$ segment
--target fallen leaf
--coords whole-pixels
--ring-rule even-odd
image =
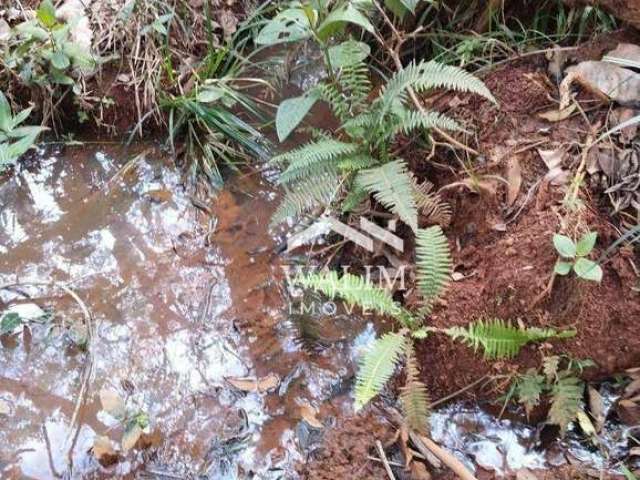
[[[577,414],[577,420],[584,434],[592,439],[592,441],[597,441],[597,437],[596,430],[588,415],[584,411],[580,410]]]
[[[421,462],[415,461],[411,463],[411,478],[417,480],[431,480],[432,476],[427,469],[425,464]]]
[[[634,44],[624,43],[620,43],[615,49],[609,52],[606,56],[638,63],[640,60],[640,46]]]
[[[538,113],[537,116],[540,118],[550,122],[558,122],[564,120],[573,114],[577,107],[576,102],[564,108],[559,110],[553,109]]]
[[[280,383],[280,379],[278,375],[274,374],[270,374],[259,379],[245,378],[234,378],[232,377],[226,378],[227,382],[239,390],[247,392],[256,392],[263,393],[276,389]]]
[[[516,480],[538,480],[538,477],[531,471],[526,469],[522,469],[517,471],[516,476]]]
[[[145,193],[153,202],[158,203],[162,203],[172,200],[173,196],[172,192],[168,189],[157,189],[153,190],[150,190]]]
[[[611,115],[611,127],[614,128],[621,124],[630,120],[640,114],[640,112],[630,108],[621,107],[614,110]],[[635,123],[623,128],[619,132],[620,140],[625,144],[631,143],[636,137],[638,133],[639,124]]]
[[[300,414],[303,420],[312,427],[314,428],[321,429],[325,426],[318,420],[316,416],[317,414],[317,410],[309,404],[305,402],[299,404]]]
[[[554,150],[547,150],[537,149],[539,155],[549,170],[544,179],[548,181],[553,185],[563,185],[569,180],[569,171],[563,170],[561,166],[566,152],[561,148]]]
[[[228,38],[235,33],[237,29],[238,21],[237,17],[229,10],[222,10],[218,16],[218,20],[223,31],[224,38]]]
[[[96,459],[104,466],[108,466],[114,464],[119,459],[112,440],[106,436],[96,436],[93,443],[92,452]]]
[[[605,417],[604,404],[603,399],[598,390],[589,385],[588,390],[589,407],[591,416],[594,419],[596,432],[601,432],[605,422]]]
[[[11,411],[11,407],[9,403],[7,401],[0,399],[0,415],[9,415]]]
[[[515,156],[509,159],[507,165],[507,180],[508,184],[507,191],[507,205],[512,206],[519,194],[522,183],[522,172],[518,158]]]
[[[99,393],[101,404],[103,409],[112,416],[116,418],[122,418],[126,413],[124,400],[121,397],[116,391],[104,388]]]
[[[138,424],[134,422],[127,428],[123,435],[121,442],[122,448],[124,451],[128,451],[133,448],[134,448],[143,433],[142,428]]]
[[[560,87],[561,96],[560,109],[566,108],[571,101],[570,92],[571,85],[576,82],[592,92],[624,105],[631,105],[640,102],[640,75],[632,70],[615,64],[602,61],[585,61],[567,69],[567,74]]]

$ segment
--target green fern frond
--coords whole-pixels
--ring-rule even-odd
[[[441,198],[437,192],[433,192],[433,183],[426,181],[420,183],[412,176],[414,191],[414,195],[419,212],[426,217],[429,222],[438,224],[443,227],[449,226],[451,220],[452,212],[449,204]]]
[[[400,399],[405,420],[409,428],[421,434],[427,434],[427,425],[429,414],[429,399],[426,387],[420,380],[420,374],[411,339],[407,339],[405,348],[406,364],[405,362],[406,374],[405,384],[401,389]]]
[[[519,328],[508,324],[502,319],[494,318],[486,321],[480,320],[465,327],[455,327],[449,328],[445,332],[453,338],[460,339],[475,350],[482,347],[486,359],[493,359],[514,357],[524,345],[530,342],[546,340],[552,338],[564,338],[576,333],[571,331],[559,332],[553,329],[531,328]]]
[[[357,211],[361,210],[357,207],[364,205],[365,212],[368,207],[364,202],[369,198],[369,194],[367,191],[360,188],[355,185],[349,192],[342,202],[342,213],[358,212]]]
[[[454,120],[443,114],[435,112],[408,111],[399,117],[400,123],[394,130],[393,135],[401,133],[407,135],[416,130],[427,130],[437,128],[454,131],[460,131],[464,129]]]
[[[399,218],[415,231],[417,230],[417,209],[413,192],[412,181],[405,162],[401,160],[395,160],[378,167],[361,171],[356,178],[356,184],[365,190],[374,195],[375,199],[391,211],[399,216]]]
[[[371,90],[368,67],[363,61],[356,64],[344,67],[340,70],[337,81],[321,83],[316,87],[321,99],[330,105],[335,116],[343,123],[358,113],[362,110],[366,98]]]
[[[379,98],[383,115],[390,110],[396,101],[405,102],[409,86],[418,92],[430,89],[443,88],[458,91],[476,93],[495,103],[495,98],[480,79],[458,67],[445,65],[434,61],[412,63],[394,74],[382,91]]]
[[[355,154],[357,155],[347,156],[338,160],[337,165],[340,170],[344,172],[356,172],[363,169],[369,168],[373,166],[377,163],[377,160],[369,155],[361,154]]]
[[[328,170],[322,174],[309,179],[299,180],[292,189],[286,190],[283,200],[274,213],[271,220],[271,227],[291,217],[296,217],[313,209],[320,206],[327,206],[336,198],[340,185],[340,178],[334,171]]]
[[[536,406],[540,403],[540,399],[545,389],[545,377],[536,373],[535,369],[532,369],[525,374],[518,377],[515,386],[515,393],[519,402],[524,406],[527,416],[528,417],[535,406]]]
[[[357,145],[343,142],[332,139],[327,139],[309,143],[300,148],[285,153],[272,158],[270,163],[280,165],[284,163],[288,163],[288,167],[282,172],[279,178],[279,183],[289,183],[299,179],[310,178],[330,168],[335,160],[346,155],[353,155],[358,149]]]
[[[442,295],[449,283],[452,265],[448,242],[442,230],[439,226],[435,226],[425,229],[419,229],[416,233],[416,277],[418,286],[428,306],[432,305],[434,301]]]
[[[365,354],[360,364],[356,380],[355,395],[355,408],[360,409],[380,392],[394,372],[404,350],[405,346],[405,337],[399,333],[388,333],[375,341],[373,345]]]
[[[395,302],[389,292],[368,282],[365,278],[347,273],[339,277],[336,271],[328,271],[299,276],[294,279],[295,283],[305,288],[311,288],[322,293],[332,299],[339,297],[351,305],[357,305],[364,310],[374,310],[384,315],[398,316],[403,310],[401,306]]]
[[[564,378],[559,379],[554,385],[551,392],[551,406],[548,415],[548,423],[559,426],[563,435],[566,431],[568,425],[576,419],[579,412],[582,410],[583,404],[584,383],[576,377],[569,376]]]

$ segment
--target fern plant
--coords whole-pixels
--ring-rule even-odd
[[[31,114],[32,106],[14,115],[13,116],[11,107],[5,95],[0,90],[0,173],[5,169],[15,163],[19,157],[28,151],[35,143],[38,136],[46,128],[38,126],[20,126]]]
[[[578,376],[585,367],[594,365],[590,360],[577,361],[567,357],[552,356],[543,358],[542,374],[532,368],[515,379],[508,394],[508,398],[514,397],[516,401],[524,406],[528,416],[533,408],[541,404],[545,398],[550,404],[547,417],[547,424],[557,425],[563,435],[571,423],[579,419],[584,413],[584,394],[585,384]]]
[[[310,143],[274,157],[271,162],[283,169],[279,182],[288,190],[273,223],[283,221],[284,214],[298,216],[320,207],[327,208],[347,197],[350,210],[369,195],[397,216],[415,232],[418,228],[418,211],[422,210],[443,220],[447,219],[447,211],[438,198],[416,183],[403,159],[391,151],[398,136],[436,127],[449,130],[462,130],[455,121],[440,113],[419,111],[411,107],[409,91],[421,92],[441,88],[474,93],[495,101],[482,81],[459,68],[426,61],[410,64],[394,74],[373,99],[369,70],[365,62],[370,48],[364,43],[351,40],[332,46],[328,43],[330,36],[346,22],[371,32],[374,28],[360,2],[343,1],[335,3],[330,10],[322,3],[290,8],[282,12],[265,26],[258,37],[258,43],[269,44],[306,39],[313,39],[324,53],[327,78],[301,96],[287,99],[280,103],[276,116],[276,129],[281,142],[297,128],[316,102],[325,101],[342,125],[336,132],[320,131]],[[305,182],[312,182],[324,192],[333,192],[329,197],[313,195],[305,197],[289,193]]]
[[[486,320],[479,320],[465,327],[452,327],[444,331],[454,339],[460,339],[475,350],[482,348],[486,359],[508,358],[514,357],[524,345],[530,342],[541,341],[553,338],[569,338],[575,336],[575,330],[570,330],[559,332],[553,329],[530,327],[513,327],[501,319],[495,318]]]

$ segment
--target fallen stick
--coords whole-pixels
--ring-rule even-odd
[[[390,480],[396,480],[385,454],[382,444],[380,440],[376,440],[376,446],[381,460],[383,464],[387,474]]]
[[[422,435],[412,434],[412,438],[420,451],[420,443],[421,443],[457,475],[461,480],[478,480],[457,458],[428,438]],[[416,442],[417,439],[420,442]]]

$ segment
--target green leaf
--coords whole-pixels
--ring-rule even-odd
[[[591,252],[595,245],[597,238],[597,232],[588,232],[581,237],[577,244],[576,249],[576,255],[581,257],[586,256]]]
[[[413,14],[415,14],[415,10],[420,0],[401,0],[402,4]]]
[[[56,25],[55,8],[51,0],[43,0],[36,12],[36,16],[42,25],[48,29],[50,29]]]
[[[355,395],[356,401],[355,406],[356,410],[360,409],[370,400],[380,392],[393,373],[402,353],[405,347],[405,339],[403,335],[399,333],[389,333],[376,340],[373,345],[367,352],[361,362],[356,381]]]
[[[573,267],[576,275],[583,279],[597,282],[601,281],[603,276],[603,272],[600,266],[595,262],[591,260],[584,258],[578,258]]]
[[[285,140],[289,135],[300,123],[311,109],[318,99],[318,96],[315,90],[301,96],[287,99],[279,104],[275,120],[278,137],[281,142]]]
[[[576,246],[574,242],[568,237],[564,235],[558,234],[554,234],[553,239],[553,243],[555,248],[560,255],[565,258],[574,258],[576,255]]]
[[[361,27],[362,28],[367,31],[373,33],[374,28],[370,21],[356,8],[349,2],[345,7],[338,8],[330,13],[318,29],[318,35],[322,38],[326,38],[333,30],[336,26],[345,23],[351,23]]]
[[[10,105],[4,94],[0,90],[0,130],[7,132],[12,129],[12,113]]]
[[[385,7],[388,9],[396,16],[400,19],[403,19],[406,14],[409,10],[401,0],[385,0]]]
[[[329,56],[332,67],[339,68],[355,65],[365,60],[370,55],[370,47],[366,43],[350,40],[329,48]]]
[[[51,54],[50,60],[51,64],[56,68],[60,70],[65,70],[70,64],[69,58],[62,52],[58,51]]]
[[[40,41],[44,41],[48,40],[49,36],[47,31],[38,26],[35,22],[24,22],[17,25],[15,28],[17,32],[25,36],[33,38]]]
[[[573,264],[569,262],[565,262],[558,260],[555,265],[554,270],[555,273],[563,276],[569,274],[573,265]]]
[[[285,10],[269,21],[259,33],[255,40],[256,44],[267,45],[273,45],[278,43],[298,41],[306,39],[311,37],[312,33],[308,18],[304,10],[297,8],[293,8]]]
[[[0,322],[0,335],[11,334],[17,328],[22,324],[22,319],[19,314],[14,312],[9,313],[5,314]]]

